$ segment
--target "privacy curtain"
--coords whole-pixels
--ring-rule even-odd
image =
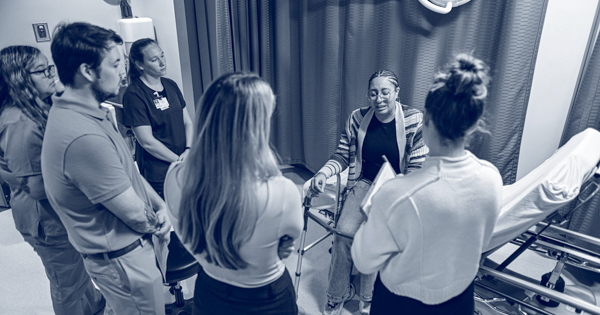
[[[561,146],[567,142],[571,137],[587,128],[593,128],[600,131],[600,39],[597,35],[599,21],[597,12],[595,22],[595,31],[591,32],[596,35],[596,39],[592,39],[589,52],[585,61],[583,71],[578,83],[573,102],[570,109],[565,125],[560,144]],[[598,194],[588,202],[569,214],[569,229],[600,238],[600,194]],[[586,248],[596,251],[600,251],[600,246],[594,246],[575,239],[571,241]],[[572,210],[581,203],[578,201],[574,201],[567,210]],[[566,208],[560,211],[563,215],[567,214]],[[586,196],[588,191],[585,191],[583,195]]]
[[[272,125],[272,143],[285,164],[301,164],[314,171],[320,168],[334,151],[346,119],[354,109],[368,105],[366,98],[369,76],[378,69],[390,69],[400,77],[400,102],[422,110],[434,74],[458,52],[471,52],[491,66],[493,79],[489,95],[489,105],[486,117],[491,135],[481,135],[473,139],[470,149],[479,157],[490,161],[498,167],[506,184],[514,182],[524,121],[547,0],[533,1],[508,0],[502,1],[475,0],[454,9],[447,15],[440,15],[426,9],[416,0],[208,0],[187,2],[188,37],[192,37],[190,54],[196,65],[193,70],[195,91],[203,91],[214,78],[229,71],[250,71],[258,73],[271,84],[277,96],[277,106]]]

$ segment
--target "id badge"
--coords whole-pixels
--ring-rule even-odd
[[[167,99],[165,98],[161,98],[157,99],[154,99],[153,101],[156,108],[164,111],[165,110],[169,108],[169,104]]]

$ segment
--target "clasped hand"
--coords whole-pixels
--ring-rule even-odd
[[[155,226],[156,230],[152,233],[158,237],[162,240],[166,242],[170,242],[170,232],[172,226],[168,217],[165,208],[157,209],[156,216],[156,222]]]
[[[190,150],[188,149],[186,149],[182,154],[178,156],[177,161],[184,161],[189,153]]]

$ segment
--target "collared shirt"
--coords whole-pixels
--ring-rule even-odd
[[[128,148],[121,135],[115,127],[107,110],[95,105],[85,103],[74,97],[63,94],[63,97],[54,97],[54,103],[50,111],[42,149],[42,171],[45,182],[45,188],[49,201],[60,217],[68,232],[70,241],[77,250],[86,254],[108,252],[123,248],[141,237],[142,233],[133,230],[118,217],[120,213],[114,213],[101,204],[133,187],[140,199],[148,205],[152,204],[146,192],[143,181],[136,168]]]
[[[33,188],[27,185],[28,178],[42,175],[40,162],[43,136],[43,132],[34,121],[27,116],[17,107],[9,107],[4,109],[0,115],[0,176],[9,184],[11,191],[11,197],[10,201],[16,228],[21,234],[31,236],[41,241],[47,241],[46,237],[65,236],[67,232],[49,203],[47,199],[37,200],[29,195],[43,196],[43,191],[32,191]]]

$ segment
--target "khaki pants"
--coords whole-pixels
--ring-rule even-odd
[[[125,255],[114,259],[104,259],[84,258],[84,266],[106,299],[107,306],[117,315],[165,315],[165,300],[163,290],[162,276],[157,266],[153,247],[150,241],[142,239],[142,245]]]

